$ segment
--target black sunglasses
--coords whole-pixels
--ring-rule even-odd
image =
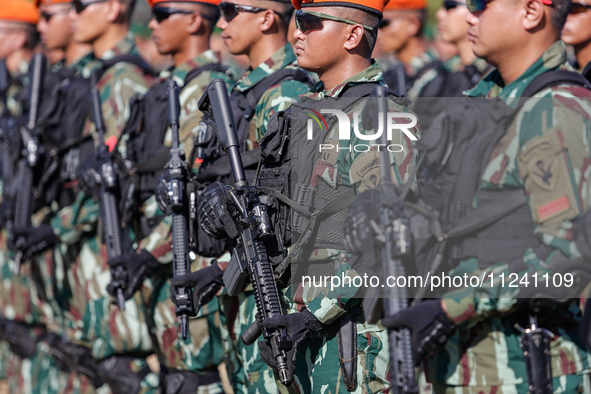
[[[305,32],[313,30],[321,30],[323,27],[323,19],[335,21],[344,23],[352,25],[361,25],[365,29],[369,31],[373,31],[373,28],[348,19],[344,19],[323,13],[310,11],[297,10],[295,14],[295,20],[296,28],[300,30],[305,33]]]
[[[173,8],[163,7],[154,7],[152,11],[153,16],[155,20],[159,23],[161,23],[172,15],[177,14],[183,14],[187,15],[195,13],[195,11],[183,10]]]
[[[571,7],[569,13],[574,15],[575,14],[579,14],[585,12],[590,9],[591,9],[591,5],[590,5],[579,3],[572,2]]]
[[[70,11],[68,10],[60,10],[62,11],[57,11],[53,13],[50,13],[43,11],[40,12],[40,16],[48,23],[51,19],[53,16],[61,14],[66,14]]]
[[[110,0],[105,0],[87,1],[73,0],[72,3],[74,9],[76,13],[81,14],[79,13],[83,12],[89,5],[107,2]]]
[[[268,9],[232,3],[222,2],[218,6],[222,16],[226,21],[230,21],[236,17],[240,12],[244,12],[257,13],[263,11],[267,11]]]
[[[453,0],[445,0],[443,4],[443,8],[447,11],[454,9],[459,6],[467,6],[467,4],[465,3]]]

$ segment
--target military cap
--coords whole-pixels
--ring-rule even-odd
[[[50,4],[65,3],[72,3],[72,0],[39,0],[39,4],[50,5]]]
[[[423,10],[427,8],[427,4],[426,0],[390,0],[388,4],[386,5],[385,10]]]
[[[36,25],[39,21],[40,17],[40,13],[34,2],[23,0],[0,0],[0,20],[20,22],[32,24]]]
[[[334,6],[355,8],[381,16],[386,5],[391,0],[318,0],[291,0],[294,7],[298,10],[302,8],[313,7],[327,7]]]
[[[161,3],[175,2],[190,3],[202,3],[214,5],[216,6],[220,4],[221,0],[182,0],[178,1],[174,0],[146,0],[152,9],[156,4]]]

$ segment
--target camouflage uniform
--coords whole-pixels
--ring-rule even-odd
[[[482,177],[480,188],[486,190],[520,188],[525,190],[534,222],[534,233],[554,251],[545,258],[537,255],[531,247],[524,252],[523,261],[532,271],[546,272],[557,251],[573,259],[581,259],[580,254],[572,241],[571,220],[588,210],[591,204],[588,184],[590,156],[589,135],[591,116],[586,100],[576,98],[588,96],[588,92],[580,87],[563,85],[542,90],[535,96],[549,98],[541,101],[530,100],[520,109],[511,126],[494,149]],[[523,312],[513,313],[516,309],[515,289],[502,288],[496,277],[494,287],[479,288],[480,295],[468,289],[447,295],[444,300],[448,313],[459,327],[446,345],[425,361],[426,379],[432,383],[436,393],[527,393],[527,378],[523,354],[520,348],[520,334],[513,326],[517,323],[523,326]],[[551,340],[552,373],[555,393],[589,392],[591,388],[589,377],[589,356],[578,330],[581,314],[578,300],[567,306],[554,308],[552,315],[539,315],[540,327],[552,326],[554,336]],[[547,71],[557,69],[573,70],[566,61],[566,50],[563,41],[557,41],[520,77],[505,87],[498,70],[493,71],[467,94],[472,97],[505,97],[507,104],[515,106],[518,98],[535,77]],[[556,157],[556,174],[551,176],[550,183],[555,186],[542,189],[540,175],[530,169],[533,160],[539,159]],[[558,199],[567,200],[566,204],[550,219],[543,210]],[[475,272],[479,264],[475,258],[463,262],[454,272]],[[486,269],[483,274],[510,272],[508,263],[497,263]],[[553,320],[562,315],[570,316],[570,324],[554,324]],[[548,147],[540,143],[544,141],[549,141]]]
[[[153,317],[155,338],[161,353],[161,362],[167,369],[183,370],[199,373],[217,370],[217,366],[222,363],[224,351],[221,342],[219,309],[217,299],[202,307],[197,316],[189,321],[189,334],[186,340],[181,339],[179,323],[175,313],[175,306],[170,297],[170,275],[157,277],[154,275],[151,283],[145,285],[142,294],[149,312]],[[212,50],[207,50],[197,57],[179,65],[170,71],[161,73],[161,79],[172,77],[179,87],[180,93],[179,141],[183,145],[187,157],[191,156],[193,138],[197,138],[202,127],[202,114],[197,109],[198,101],[212,79],[222,78],[230,87],[235,80],[228,74],[216,71],[204,71],[194,78],[185,86],[184,82],[186,77],[192,70],[207,64],[219,63],[219,59]],[[172,261],[172,218],[168,216],[144,239],[140,243],[140,248],[146,249],[161,263],[170,266]],[[142,211],[147,216],[163,214],[158,207],[154,197],[150,197],[144,204]],[[221,382],[199,387],[199,393],[223,393]],[[192,264],[192,272],[209,265],[210,259],[199,257]],[[173,141],[170,130],[166,133],[164,144],[169,147]]]
[[[240,339],[241,335],[254,321],[254,315],[256,310],[254,297],[249,286],[246,291],[233,298],[223,294],[220,298],[222,315],[222,332],[226,349],[226,362],[235,393],[258,392],[262,393],[275,391],[276,387],[272,370],[265,363],[259,355],[259,350],[257,346],[245,346]],[[291,105],[292,100],[308,91],[308,86],[303,83],[293,80],[288,80],[268,89],[257,103],[255,114],[250,124],[249,141],[249,149],[258,146],[258,140],[266,134],[268,121],[271,115],[278,111],[284,110]],[[233,87],[232,91],[245,93],[266,77],[280,70],[290,68],[297,68],[296,59],[290,44],[288,43],[255,69],[247,71]]]
[[[338,356],[335,324],[353,307],[359,304],[361,300],[355,297],[356,289],[351,294],[351,288],[333,291],[328,287],[311,287],[299,284],[297,289],[284,289],[284,301],[291,313],[296,313],[304,306],[326,327],[307,341],[297,357],[294,383],[287,389],[276,379],[281,392],[303,393],[307,392],[348,393],[343,380]],[[343,149],[339,151],[335,149],[317,161],[311,183],[312,187],[324,181],[333,188],[353,187],[356,193],[378,186],[381,181],[380,166],[370,164],[380,160],[378,150],[373,149],[363,153]],[[357,316],[357,367],[356,384],[353,392],[368,393],[388,392],[390,384],[387,379],[389,368],[387,332],[380,324],[368,324],[361,311]],[[367,83],[376,83],[384,85],[382,70],[377,60],[372,60],[371,66],[328,91],[324,91],[322,81],[315,85],[306,96],[318,101],[325,97],[337,97],[344,88]],[[403,147],[402,152],[390,153],[395,183],[415,182],[410,179],[416,159],[416,152],[410,139],[406,136],[395,142]],[[307,261],[325,262],[337,268],[335,275],[339,277],[343,274],[352,278],[361,275],[349,265],[345,251],[332,249],[315,249]],[[338,140],[338,126],[328,132],[324,143],[331,142],[346,148],[364,142],[353,135],[351,140]],[[412,113],[408,109],[388,100],[390,111]],[[359,129],[362,133],[375,134],[364,129],[359,118]],[[419,139],[420,131],[416,127],[410,130]],[[363,109],[364,103],[352,109],[350,113]],[[304,263],[296,257],[291,263]],[[291,129],[292,133],[299,131]]]
[[[428,48],[427,50],[419,55],[412,58],[408,67],[405,67],[405,73],[407,88],[410,87],[406,93],[409,98],[417,97],[420,89],[415,88],[415,84],[423,85],[422,81],[425,79],[430,80],[437,75],[437,67],[442,64],[438,60],[439,56],[433,48]],[[381,61],[384,70],[384,74],[389,74],[399,62],[395,57],[391,56]],[[393,78],[386,78],[386,80],[391,82]],[[390,87],[395,89],[395,85]]]
[[[110,280],[110,272],[107,262],[106,246],[101,242],[99,227],[99,204],[83,192],[79,192],[76,200],[73,205],[63,208],[51,222],[54,231],[62,243],[61,248],[67,247],[66,252],[69,266],[67,274],[67,281],[72,294],[66,315],[68,340],[89,348],[95,360],[102,360],[108,357],[127,353],[146,354],[152,352],[152,347],[140,299],[132,299],[126,302],[124,312],[113,305],[111,297],[105,289]],[[152,80],[139,67],[121,61],[108,69],[97,83],[101,100],[103,117],[106,130],[105,141],[113,144],[121,133],[129,114],[129,98],[138,93],[145,93]],[[107,60],[123,54],[138,54],[132,33],[130,33],[113,48],[103,54],[102,60]],[[142,382],[142,392],[152,392],[157,386],[158,377],[152,373],[148,373]],[[129,367],[135,372],[147,367],[145,359],[139,358]],[[84,131],[85,136],[89,133],[96,137],[92,123],[88,121]]]

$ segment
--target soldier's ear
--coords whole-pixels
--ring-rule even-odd
[[[125,11],[120,1],[116,0],[109,0],[107,4],[108,8],[106,16],[107,20],[109,23],[113,23],[118,21],[125,17],[124,12]]]
[[[203,25],[203,17],[200,13],[196,12],[190,15],[189,14],[190,21],[187,26],[186,29],[189,34],[194,34],[198,33],[201,29]]]
[[[354,25],[347,29],[348,33],[344,44],[344,48],[349,51],[351,51],[359,47],[364,35],[364,28],[360,25]]]
[[[262,32],[266,32],[271,33],[275,32],[278,28],[277,24],[275,23],[276,13],[270,10],[268,10],[261,13],[262,21],[261,19],[260,29]]]
[[[541,26],[542,23],[551,23],[545,15],[546,9],[550,10],[550,7],[545,7],[541,0],[525,0],[523,3],[523,8],[522,10],[523,14],[522,25],[525,30],[530,31],[537,28]]]

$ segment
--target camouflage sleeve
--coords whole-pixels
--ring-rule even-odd
[[[122,132],[130,112],[130,98],[136,94],[141,94],[146,92],[150,82],[141,69],[128,63],[121,62],[108,69],[100,80],[98,84],[102,105],[102,109],[107,138],[114,136],[118,138]]]
[[[55,234],[57,235],[61,242],[70,245],[74,244],[79,241],[82,234],[91,231],[95,228],[99,213],[99,204],[91,199],[86,197],[84,193],[79,193],[77,200],[72,205],[62,208],[51,221],[51,225]]]
[[[533,248],[527,249],[522,260],[531,272],[536,272],[539,277],[551,271],[553,259],[557,257],[559,252],[575,260],[582,258],[573,241],[572,221],[588,210],[591,204],[591,196],[588,191],[591,165],[588,131],[591,125],[590,117],[586,112],[587,103],[582,99],[562,96],[560,100],[549,98],[540,99],[533,105],[527,106],[518,114],[515,129],[519,144],[513,157],[506,156],[506,161],[514,170],[508,172],[506,183],[510,186],[512,182],[524,188],[534,223],[534,231],[545,245],[552,247],[553,252],[539,256]],[[492,314],[508,312],[515,303],[516,289],[503,288],[496,278],[489,286],[496,286],[496,289],[487,288],[484,297],[482,287],[478,289],[479,294],[467,293],[460,298],[456,297],[446,298],[444,302],[450,316],[457,322],[467,322],[471,324]],[[511,273],[507,264],[502,263],[493,266],[482,273],[488,278],[491,273]],[[544,127],[540,127],[542,118],[545,122]]]
[[[323,180],[334,187],[341,186],[353,186],[357,194],[369,189],[379,187],[381,183],[380,157],[376,141],[361,140],[351,129],[351,140],[338,140],[338,130],[331,130],[328,139],[323,142],[326,144],[339,145],[340,149],[333,149],[319,161],[314,172]],[[306,294],[306,299],[311,300],[306,306],[322,324],[329,324],[345,314],[349,308],[358,303],[359,299],[355,298],[356,288],[346,287],[334,289],[322,288],[308,289],[314,294]],[[392,134],[392,139],[388,147],[379,147],[379,149],[388,149],[392,166],[393,181],[398,184],[409,181],[414,183],[416,179],[410,179],[416,160],[416,151],[413,146],[413,141],[421,136],[419,126],[413,126],[408,129],[408,133],[395,130]],[[362,276],[346,263],[341,265],[336,274],[339,278],[343,275],[353,278]],[[395,112],[414,115],[411,111],[390,101],[390,109]],[[369,135],[376,133],[372,130],[364,130],[359,116],[357,129],[360,134]],[[401,119],[399,123],[406,123],[410,121]],[[330,169],[336,167],[336,171]]]
[[[306,84],[293,80],[281,82],[283,83],[266,91],[258,102],[256,108],[255,114],[253,121],[256,126],[256,141],[260,140],[266,133],[269,119],[275,113],[287,109],[299,96],[308,92],[309,88]]]

